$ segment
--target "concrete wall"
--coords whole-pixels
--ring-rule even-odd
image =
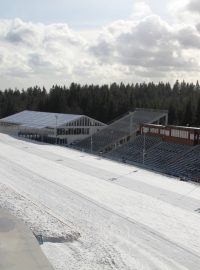
[[[53,270],[53,268],[43,253],[36,239],[33,235],[31,231],[22,223],[14,217],[12,216],[4,210],[0,208],[0,269],[3,270],[48,270]]]

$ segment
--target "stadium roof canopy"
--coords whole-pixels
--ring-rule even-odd
[[[29,111],[25,110],[25,111],[20,112],[2,119],[1,118],[0,122],[15,124],[25,127],[30,128],[36,128],[41,129],[47,127],[56,128],[57,126],[61,126],[68,123],[79,119],[85,115],[62,114],[58,113],[41,112],[35,111]]]

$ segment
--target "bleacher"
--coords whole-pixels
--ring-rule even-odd
[[[170,142],[164,138],[163,133],[156,132],[155,134],[137,135],[138,133],[140,124],[151,124],[160,121],[161,119],[167,121],[167,112],[165,111],[142,109],[136,109],[136,110],[115,121],[96,134],[77,143],[75,146],[78,150],[100,154],[107,158],[130,164],[138,165],[156,171],[179,177],[184,180],[191,180],[200,182],[200,145],[191,144],[191,140],[188,144],[180,140],[178,144]],[[184,128],[182,127],[176,127],[178,132]],[[162,127],[164,126],[156,126],[156,124],[154,129]],[[175,129],[173,125],[171,129]],[[198,128],[194,128],[198,131]]]
[[[79,142],[75,146],[76,149],[87,151],[85,152],[90,152],[92,148],[92,152],[97,153],[104,150],[107,147],[111,146],[116,143],[119,144],[121,140],[126,139],[130,136],[136,135],[136,131],[138,130],[140,123],[152,123],[157,121],[164,117],[166,117],[167,113],[166,111],[153,110],[143,109],[137,109],[133,112],[132,112],[118,120],[109,125],[102,130],[92,136],[85,139]],[[91,146],[92,143],[92,147]]]
[[[185,145],[166,142],[163,142],[161,138],[158,137],[139,135],[135,139],[124,145],[116,149],[111,151],[105,155],[105,157],[119,161],[131,164],[136,164],[144,166],[154,170],[158,171],[172,175],[181,177],[181,176],[193,178],[200,176],[200,146],[196,147]],[[145,150],[145,156],[143,156]]]
[[[159,170],[166,172],[168,171],[168,167],[170,163],[173,164],[180,156],[191,148],[191,146],[178,144],[165,142],[161,142],[161,143],[157,145],[153,148],[146,152],[145,161],[145,165],[153,168]]]
[[[139,135],[133,140],[132,140],[126,144],[106,154],[105,156],[109,158],[121,161],[128,162],[133,161],[131,162],[142,163],[143,161],[143,151],[145,146],[145,151],[147,151],[151,148],[157,144],[159,144],[161,141],[162,140],[158,137],[147,136]]]
[[[173,175],[178,176],[184,179],[189,179],[195,181],[200,181],[200,145],[198,145],[190,148],[189,151],[185,152],[183,155],[168,166],[167,171],[168,173]]]

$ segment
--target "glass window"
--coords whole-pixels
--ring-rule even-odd
[[[194,134],[190,134],[190,140],[194,140]]]
[[[165,135],[165,130],[164,129],[160,129],[160,134]]]
[[[145,133],[149,132],[149,128],[145,127],[143,127],[143,132]]]
[[[165,130],[165,135],[168,136],[170,135],[170,131],[169,130]]]

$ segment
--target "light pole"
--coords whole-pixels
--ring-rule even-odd
[[[146,141],[145,132],[143,133],[144,135],[143,148],[143,166],[145,162],[145,160],[146,148],[145,150],[146,146]]]
[[[131,113],[130,118],[130,138],[131,140],[131,136],[133,127],[133,113]]]
[[[93,139],[91,134],[91,155],[93,152]]]
[[[56,145],[57,143],[57,123],[58,115],[55,115],[56,123],[56,129],[55,131],[56,135]]]
[[[91,121],[91,155],[93,152],[93,132],[92,134],[93,130],[93,123]]]

